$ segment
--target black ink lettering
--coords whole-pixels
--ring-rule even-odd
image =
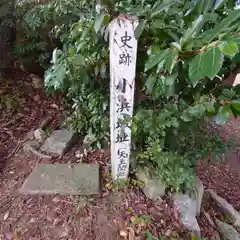
[[[119,172],[117,174],[117,178],[122,177],[126,174],[122,171],[121,172],[119,168],[118,170]]]
[[[127,169],[127,164],[125,163],[121,163],[123,164],[119,164],[118,167],[118,171],[123,172]]]
[[[123,112],[125,109],[128,113],[130,111],[130,107],[131,107],[129,102],[125,101],[123,101],[120,103],[120,107],[118,104],[117,114],[119,112]]]
[[[119,62],[120,66],[122,64],[129,66],[129,65],[132,61],[131,62],[131,57],[129,53],[123,53],[119,55]]]
[[[126,168],[127,170],[128,165],[126,164],[124,159],[120,159],[120,163],[118,165],[117,173],[118,171],[117,176],[117,177],[122,176],[126,175],[125,174]]]
[[[121,79],[116,87],[116,89],[121,91],[123,93],[127,92],[126,91],[126,86],[127,82],[125,78],[123,78],[121,82]]]
[[[123,130],[121,133],[121,130],[119,134],[118,132],[116,138],[115,143],[120,143],[129,141],[129,137]]]
[[[126,79],[124,77],[121,82],[121,79],[116,87],[116,90],[120,90],[122,93],[126,93],[126,89],[127,85],[127,83],[132,90],[132,85],[128,83]]]
[[[125,31],[125,35],[121,37],[121,41],[123,44],[124,45],[120,47],[128,46],[126,47],[131,48],[133,48],[126,43],[132,39],[132,37],[127,35],[127,31]]]
[[[126,122],[123,122],[123,119],[122,121],[118,119],[118,121],[116,123],[116,129],[123,128],[125,127],[130,128],[130,124]]]
[[[121,158],[121,157],[126,158],[128,157],[128,153],[125,152],[125,149],[118,149],[117,155]]]

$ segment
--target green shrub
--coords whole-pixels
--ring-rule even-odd
[[[0,71],[4,71],[11,66],[12,62],[12,50],[16,37],[16,19],[14,5],[14,1],[12,0],[1,0],[0,5]]]
[[[135,32],[138,42],[138,53],[136,77],[137,82],[143,90],[144,97],[142,101],[136,101],[135,105],[132,129],[133,145],[141,149],[145,158],[149,160],[156,169],[156,174],[167,183],[177,188],[188,188],[188,182],[194,175],[195,162],[204,152],[207,144],[199,143],[199,136],[203,138],[196,125],[208,118],[214,117],[218,123],[224,123],[230,115],[238,115],[240,110],[239,87],[224,86],[223,81],[224,77],[239,59],[239,45],[240,41],[239,28],[240,10],[234,10],[235,1],[198,0],[194,1],[182,0],[146,0],[102,1],[102,7],[96,11],[92,2],[72,0],[71,1],[55,0],[40,7],[31,16],[41,26],[50,22],[54,27],[54,31],[60,38],[63,44],[62,49],[55,49],[52,55],[52,66],[45,72],[45,84],[48,91],[61,91],[65,92],[73,109],[67,121],[83,135],[87,135],[90,143],[100,146],[100,142],[107,138],[109,134],[109,69],[108,25],[120,12],[139,16],[139,25]],[[213,141],[209,149],[215,148],[218,143]]]

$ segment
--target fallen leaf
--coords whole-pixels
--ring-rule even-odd
[[[10,212],[6,212],[3,218],[3,219],[5,222],[8,218],[10,214]]]
[[[130,219],[133,224],[136,220],[136,216],[132,216]]]
[[[84,155],[87,156],[88,154],[87,149],[84,148]]]
[[[169,228],[165,233],[166,238],[167,237],[170,237],[172,232],[171,228],[170,230]]]
[[[53,198],[52,201],[53,202],[57,203],[61,201],[61,198],[58,196],[57,196]]]
[[[178,220],[179,218],[179,212],[178,211],[174,206],[173,210],[173,214],[175,219]]]
[[[133,214],[133,209],[130,207],[128,207],[126,211],[131,214],[132,212]]]
[[[5,234],[6,240],[12,240],[14,236],[13,233],[10,232]],[[0,237],[0,239],[1,239],[1,238]]]
[[[125,238],[126,239],[128,235],[126,231],[121,230],[120,232],[120,236]]]
[[[39,95],[35,95],[33,98],[35,102],[39,102],[41,99]]]
[[[82,159],[84,157],[84,153],[83,155],[79,150],[75,152],[75,157],[79,159]]]
[[[112,184],[110,183],[108,183],[104,186],[108,189],[111,190],[112,188]]]
[[[31,74],[29,75],[32,80],[32,84],[34,88],[42,88],[43,84],[43,80],[41,78],[34,74]]]
[[[128,227],[129,232],[128,239],[129,240],[135,240],[135,232],[133,228],[132,227]]]
[[[54,103],[50,105],[52,108],[59,109],[59,106],[56,104]]]
[[[102,197],[105,197],[109,195],[109,194],[108,190],[106,193],[105,191],[102,195]]]

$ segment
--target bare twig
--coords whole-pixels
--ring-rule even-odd
[[[205,211],[203,211],[203,213],[208,222],[214,229],[215,230],[220,234],[223,239],[226,239],[224,235],[220,232],[218,228],[214,222],[211,218],[209,214]]]
[[[46,128],[46,127],[52,120],[52,116],[49,116],[46,118],[40,123],[39,128],[42,129]]]
[[[35,149],[33,149],[35,148],[30,145],[28,145],[28,149],[34,154],[38,156],[39,158],[48,159],[52,159],[52,156],[44,154],[40,152]]]
[[[16,153],[18,152],[21,147],[22,147],[24,143],[28,141],[30,139],[26,138],[28,139],[19,140],[16,146],[13,150],[5,159],[6,160],[10,158]]]
[[[204,212],[203,211],[204,215],[206,218],[209,224],[214,228],[216,228],[216,226],[214,222],[212,220],[209,214],[205,211]]]

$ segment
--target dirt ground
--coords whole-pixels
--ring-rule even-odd
[[[54,119],[50,128],[58,128],[65,111],[61,106],[59,97],[50,97],[44,94],[42,86],[42,80],[34,76],[22,72],[0,82],[0,96],[16,96],[12,99],[18,103],[15,113],[8,113],[5,108],[0,109],[1,113],[0,120],[0,167],[1,171],[0,178],[0,239],[9,240],[57,240],[61,239],[78,240],[111,240],[126,239],[131,240],[146,239],[146,231],[150,230],[156,237],[160,232],[164,239],[170,239],[170,235],[174,235],[176,239],[189,239],[188,233],[183,230],[178,221],[178,215],[168,198],[154,202],[146,198],[140,188],[131,186],[114,193],[109,184],[110,175],[109,173],[110,163],[108,150],[97,150],[84,158],[82,162],[96,162],[100,164],[101,174],[101,195],[91,198],[52,196],[35,197],[31,196],[25,196],[18,194],[18,190],[37,163],[42,162],[72,163],[79,162],[74,152],[82,150],[80,141],[68,154],[61,158],[54,158],[50,160],[44,160],[32,155],[26,155],[21,147],[27,136],[40,125],[43,120],[50,116]],[[198,164],[198,175],[204,184],[205,188],[214,188],[219,195],[225,197],[239,212],[240,208],[240,160],[237,147],[233,152],[229,153],[224,162],[209,163],[204,160]],[[208,201],[208,199],[204,199],[202,212],[199,219],[202,235],[215,240],[214,232],[206,218],[205,212],[211,212],[211,217],[220,215]],[[236,136],[240,147],[240,119],[231,121],[220,130],[224,137]]]

